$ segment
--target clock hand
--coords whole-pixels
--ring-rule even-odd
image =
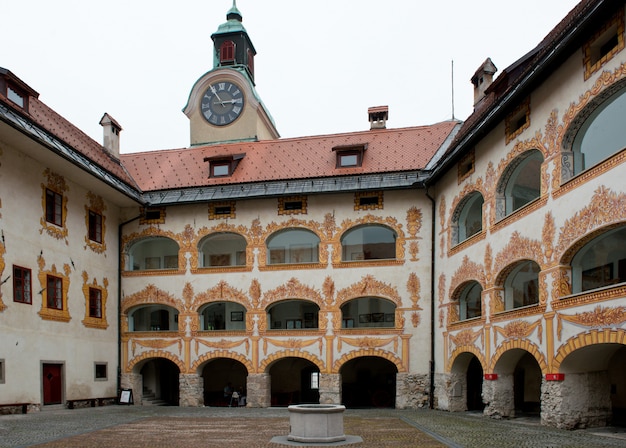
[[[211,84],[210,89],[212,92],[216,97],[222,105],[223,107],[223,102],[219,96],[217,92],[217,91],[213,85],[212,86]]]

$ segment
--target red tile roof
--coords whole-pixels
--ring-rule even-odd
[[[254,142],[246,142],[127,154],[120,155],[123,163],[143,191],[281,180],[314,178],[361,174],[384,173],[423,169],[458,123],[457,121],[446,121],[432,125],[394,129],[381,129],[350,133]],[[335,146],[367,144],[362,166],[357,168],[336,168]],[[233,155],[245,153],[231,177],[209,178],[209,165],[205,158]]]
[[[38,99],[34,97],[29,97],[29,113],[32,120],[46,130],[91,160],[123,182],[134,188],[138,188],[135,182],[117,159],[107,152],[102,145],[98,143]]]

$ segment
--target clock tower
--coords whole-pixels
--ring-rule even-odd
[[[183,110],[190,120],[190,146],[241,141],[254,141],[280,138],[275,125],[255,89],[254,76],[254,58],[256,51],[242,23],[242,16],[233,0],[232,8],[227,12],[227,19],[211,37],[213,41],[213,68],[197,80],[192,88],[187,104]]]

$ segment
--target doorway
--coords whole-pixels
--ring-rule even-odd
[[[43,397],[43,405],[53,405],[62,403],[63,395],[63,364],[44,363],[42,367]]]

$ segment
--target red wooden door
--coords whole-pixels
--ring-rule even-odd
[[[43,364],[43,396],[44,405],[58,404],[62,404],[62,364]]]

